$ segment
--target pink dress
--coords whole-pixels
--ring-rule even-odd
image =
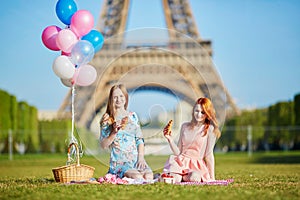
[[[175,156],[176,155],[171,155],[167,161],[164,167],[164,173],[173,173],[177,174],[184,175],[190,172],[195,171],[200,172],[202,181],[208,181],[212,180],[209,171],[208,167],[203,159],[214,159],[211,156],[207,157],[210,153],[213,153],[213,149],[215,144],[216,138],[215,134],[213,132],[213,126],[209,126],[208,132],[204,137],[203,129],[203,125],[197,133],[191,133],[193,132],[183,130],[180,137],[179,142],[181,145],[181,151],[179,155]],[[214,165],[212,165],[210,170],[214,170]]]

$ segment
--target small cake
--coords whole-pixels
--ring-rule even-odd
[[[163,173],[165,174],[162,174],[159,181],[164,183],[173,184],[175,183],[175,180],[173,176],[169,174]]]

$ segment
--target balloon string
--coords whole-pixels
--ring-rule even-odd
[[[71,137],[71,142],[73,142],[74,138],[74,120],[75,116],[74,109],[75,93],[75,86],[73,83],[72,88],[71,103],[71,108],[72,118],[72,122]]]
[[[75,125],[75,102],[74,104],[75,100],[75,95],[76,97],[75,90],[75,84],[72,85],[72,86],[71,105],[72,120],[72,124],[71,127],[72,125],[71,134],[71,139],[70,143],[74,143],[78,144],[78,142],[75,136],[74,137]]]
[[[72,85],[71,96],[71,112],[72,118],[71,123],[72,123],[71,127],[72,125],[71,132],[71,136],[69,144],[74,143],[78,145],[78,142],[75,136],[74,137],[74,132],[75,124],[74,126],[75,120],[75,111],[74,107],[75,97],[75,85]],[[70,157],[71,155],[75,156],[76,154],[76,151],[75,147],[73,145],[71,148],[70,155],[68,155],[70,159],[71,160],[75,160]],[[81,150],[81,146],[80,144],[80,148]],[[81,152],[77,152],[78,153],[79,153]]]

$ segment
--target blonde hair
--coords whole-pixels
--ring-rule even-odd
[[[126,100],[124,107],[126,111],[127,110],[128,104],[128,93],[126,87],[122,84],[117,84],[119,85],[114,85],[110,90],[109,94],[107,107],[106,112],[107,114],[114,119],[115,111],[115,109],[113,105],[113,93],[116,89],[120,89],[124,95]]]
[[[218,139],[221,135],[216,117],[216,115],[214,107],[212,103],[209,98],[202,97],[197,100],[193,107],[193,112],[196,106],[199,105],[201,106],[206,115],[205,121],[204,122],[205,126],[204,131],[204,136],[206,135],[210,124],[213,125],[214,129],[214,133]],[[197,122],[193,113],[191,123],[192,123],[193,126],[195,126]]]

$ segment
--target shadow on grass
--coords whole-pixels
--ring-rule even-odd
[[[254,163],[267,164],[299,164],[300,162],[300,156],[294,155],[281,155],[279,156],[261,156],[257,158],[254,158],[253,161]]]

